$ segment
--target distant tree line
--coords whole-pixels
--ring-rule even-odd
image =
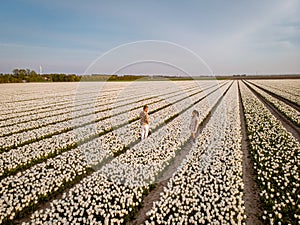
[[[140,79],[149,79],[149,77],[148,76],[136,75],[107,75],[94,74],[90,75],[87,75],[81,76],[81,81],[93,81],[97,82],[98,81],[102,82],[119,81],[134,81]]]
[[[12,83],[33,82],[75,82],[80,81],[81,77],[74,74],[45,74],[41,75],[36,73],[34,70],[26,69],[14,69],[11,74],[0,74],[0,83]]]

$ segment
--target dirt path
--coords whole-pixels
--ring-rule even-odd
[[[243,172],[244,192],[245,212],[247,217],[246,221],[246,225],[263,225],[259,218],[262,214],[261,204],[259,198],[259,189],[255,180],[256,175],[253,166],[251,155],[249,149],[249,143],[247,135],[246,128],[244,112],[241,98],[240,89],[239,90],[239,96],[240,118],[241,122],[242,140],[243,162]]]
[[[286,130],[291,133],[298,142],[300,142],[300,128],[295,125],[288,119],[278,110],[270,103],[266,100],[258,93],[248,84],[244,82],[246,85],[255,95],[267,108],[281,123]]]

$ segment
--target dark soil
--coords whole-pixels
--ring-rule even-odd
[[[244,192],[245,212],[247,217],[246,221],[246,225],[262,225],[263,223],[258,219],[262,214],[261,204],[259,198],[259,189],[255,180],[256,176],[253,166],[253,162],[251,156],[249,148],[249,143],[246,130],[245,119],[242,102],[240,94],[240,89],[239,91],[240,116],[241,123],[242,139],[243,162],[243,172]]]

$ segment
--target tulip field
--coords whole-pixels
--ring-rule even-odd
[[[300,79],[288,80],[271,80],[214,80],[109,82],[46,83],[4,84],[0,86],[0,224],[253,224],[258,221],[262,224],[300,224],[300,132]],[[140,113],[144,105],[148,105],[151,134],[144,140],[140,140]],[[199,111],[199,126],[197,136],[193,141],[189,127],[193,110]],[[249,191],[248,184],[258,192],[256,205],[248,202]],[[244,167],[246,151],[250,154],[249,160],[255,173],[251,174]],[[250,213],[250,208],[257,208],[255,216]],[[244,181],[250,175],[254,184]]]

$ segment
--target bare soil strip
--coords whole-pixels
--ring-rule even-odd
[[[245,82],[243,81],[246,85],[255,95],[267,108],[281,123],[286,130],[291,133],[298,142],[300,142],[300,128],[295,125],[288,119],[279,111],[270,103],[266,100],[250,86]]]
[[[245,212],[247,217],[246,220],[246,225],[263,225],[259,218],[262,214],[261,203],[259,199],[259,189],[255,180],[256,176],[253,166],[253,163],[249,147],[249,142],[246,129],[245,118],[243,106],[241,96],[240,90],[240,86],[238,84],[239,94],[239,100],[240,116],[241,124],[242,140],[243,162],[243,172],[244,192]]]
[[[297,110],[299,113],[300,111],[300,106],[293,102],[287,99],[272,92],[254,83],[247,80],[247,82],[248,82],[253,85],[269,94],[274,97],[290,106]]]
[[[143,202],[143,206],[138,212],[135,219],[127,223],[129,225],[138,225],[143,224],[146,220],[147,218],[146,213],[152,208],[153,204],[155,201],[159,201],[160,197],[160,193],[162,193],[164,189],[167,185],[170,179],[185,158],[188,154],[190,151],[194,143],[192,139],[190,138],[187,142],[176,155],[174,159],[174,160],[162,174],[158,180],[156,184],[156,187],[144,198]],[[203,121],[199,126],[197,132],[196,138],[200,135],[207,124],[209,122],[212,115],[222,100],[225,95],[231,87],[233,83],[231,83],[231,84],[228,88],[219,99],[217,102],[213,107],[210,113]]]

